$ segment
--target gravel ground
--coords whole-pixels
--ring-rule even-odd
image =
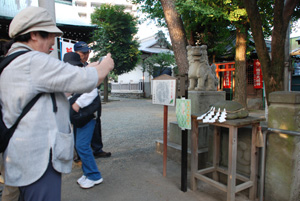
[[[181,165],[171,160],[167,160],[167,177],[162,177],[163,167],[163,158],[161,154],[156,153],[155,141],[163,138],[163,105],[153,105],[150,99],[122,99],[110,98],[110,102],[102,104],[102,133],[104,146],[104,150],[112,153],[111,158],[100,158],[96,159],[98,167],[104,179],[103,183],[90,189],[81,189],[76,181],[82,174],[81,165],[74,163],[72,173],[63,175],[62,188],[62,201],[226,201],[226,194],[207,185],[200,182],[198,190],[194,192],[189,189],[189,176],[188,179],[188,191],[183,193],[180,189],[181,181]],[[169,107],[168,116],[169,121],[176,121],[175,107]],[[239,195],[236,199],[236,201],[248,200],[243,195]]]

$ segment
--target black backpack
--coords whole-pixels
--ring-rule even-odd
[[[83,108],[80,108],[78,113],[72,109],[72,106],[75,102],[82,94],[73,94],[73,96],[69,99],[70,107],[70,120],[73,125],[78,128],[82,128],[84,126],[95,117],[95,112],[97,112],[97,116],[99,116],[99,111],[101,114],[101,102],[99,94],[96,96],[91,104]]]
[[[17,126],[20,121],[32,107],[37,101],[42,94],[41,92],[40,94],[38,94],[26,105],[21,114],[11,128],[7,128],[3,121],[2,112],[2,108],[0,104],[0,153],[4,152],[8,145],[9,141],[13,134]],[[4,68],[14,59],[22,54],[23,54],[29,51],[19,51],[8,56],[3,59],[0,64],[0,74],[1,74]]]

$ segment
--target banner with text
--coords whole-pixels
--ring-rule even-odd
[[[261,65],[258,59],[256,59],[255,61],[254,59],[254,63],[253,67],[254,67],[253,71],[254,75],[253,74],[254,78],[254,88],[259,89],[261,89],[263,86],[262,80],[263,82],[262,74]]]
[[[70,39],[60,38],[61,55],[62,61],[63,59],[64,54],[68,52],[72,52],[74,51],[73,46],[74,48],[74,44],[78,41],[75,41]]]
[[[189,99],[176,99],[176,114],[178,125],[182,130],[187,129],[191,130],[191,100]]]

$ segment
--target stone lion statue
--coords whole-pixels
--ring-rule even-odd
[[[217,89],[218,83],[218,79],[215,72],[216,67],[215,65],[209,66],[207,52],[207,48],[206,44],[201,46],[187,46],[187,50],[189,66],[188,76],[189,80],[189,86],[188,90],[203,91],[216,91]]]

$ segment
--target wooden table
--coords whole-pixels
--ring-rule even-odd
[[[195,191],[197,188],[197,180],[200,180],[209,184],[227,193],[227,201],[234,201],[236,193],[249,188],[250,190],[249,197],[252,201],[256,198],[257,188],[257,178],[258,156],[257,152],[256,141],[257,127],[259,126],[260,122],[265,120],[265,118],[253,117],[249,116],[243,119],[228,120],[223,123],[209,123],[214,126],[213,155],[213,162],[212,166],[198,171],[198,122],[203,122],[198,120],[197,119],[198,115],[192,115],[192,124],[191,147],[191,189]],[[236,173],[237,157],[237,151],[238,129],[240,127],[244,127],[246,126],[252,126],[251,160],[250,169],[250,178],[244,176]],[[220,151],[220,133],[221,127],[229,128],[229,139],[228,162],[228,167],[227,169],[219,167]],[[227,175],[227,186],[219,182],[218,173],[219,172]],[[236,186],[236,179],[237,179],[243,182]],[[212,179],[205,175],[212,172]]]

